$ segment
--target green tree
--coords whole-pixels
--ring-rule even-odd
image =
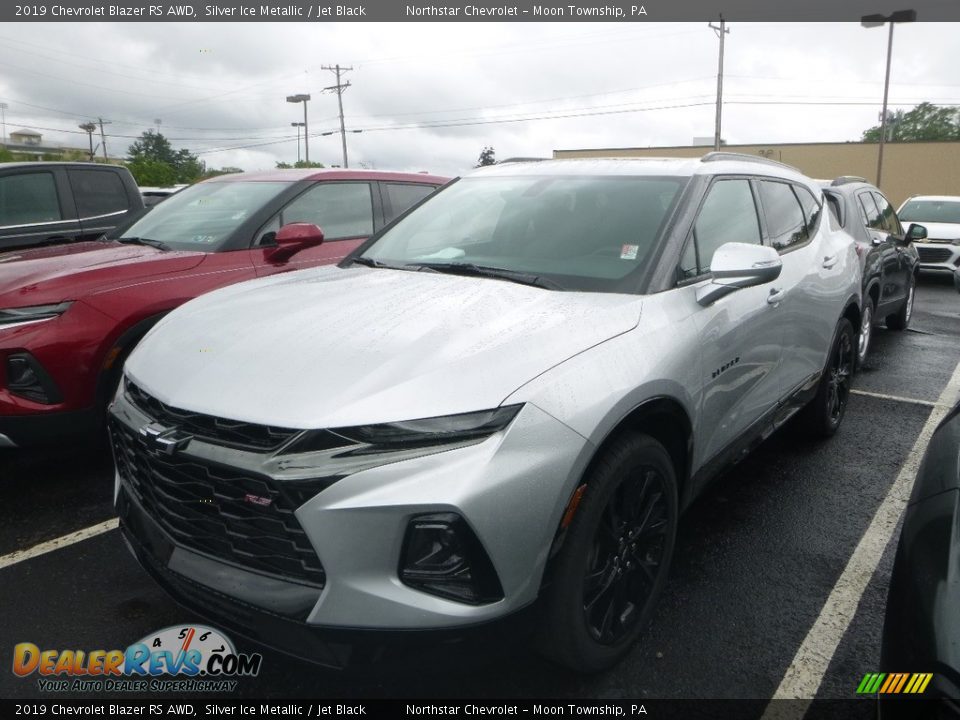
[[[292,164],[284,162],[276,162],[276,169],[306,168],[323,168],[326,166],[322,163],[316,162],[308,162],[303,160],[299,160]]]
[[[4,148],[0,148],[0,162],[10,162],[14,161],[14,155],[8,150]]]
[[[925,101],[906,113],[901,109],[887,115],[887,142],[954,140],[960,139],[960,108],[941,107]],[[863,131],[862,142],[880,142],[880,124]]]
[[[127,166],[139,186],[160,187],[167,187],[177,184],[178,180],[175,168],[168,163],[144,157],[128,162]]]
[[[171,144],[161,133],[150,130],[146,130],[128,149],[129,159],[132,164],[145,160],[163,163],[171,167],[175,175],[175,183],[188,183],[194,181],[203,175],[206,170],[206,166],[201,160],[186,149],[174,150]]]
[[[487,146],[481,152],[478,159],[478,164],[474,167],[482,167],[496,164],[495,151],[493,147]]]

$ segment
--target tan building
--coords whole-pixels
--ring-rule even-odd
[[[884,150],[882,190],[897,208],[908,196],[922,194],[960,195],[960,141],[931,142],[887,143]],[[809,177],[829,179],[842,175],[861,176],[874,183],[876,177],[878,145],[874,143],[848,142],[844,143],[817,143],[742,145],[723,145],[725,151],[764,156],[796,167]],[[710,151],[711,147],[695,146],[678,146],[651,148],[617,148],[566,150],[554,150],[554,158],[597,157],[698,157]]]

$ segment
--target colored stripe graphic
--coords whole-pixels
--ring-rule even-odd
[[[856,690],[857,694],[923,694],[933,677],[933,673],[866,673]]]

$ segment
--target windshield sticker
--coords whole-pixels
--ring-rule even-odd
[[[628,244],[624,244],[622,247],[620,257],[621,259],[632,260],[637,259],[639,247],[638,245]]]

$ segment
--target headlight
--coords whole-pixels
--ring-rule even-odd
[[[521,406],[514,405],[485,411],[399,422],[362,426],[333,430],[335,434],[357,442],[389,449],[395,449],[416,446],[426,443],[434,445],[487,437],[507,426],[517,414]]]
[[[347,475],[382,465],[476,444],[506,428],[519,412],[523,405],[513,405],[485,411],[415,420],[306,432],[266,463],[264,470],[278,479],[293,481],[342,478]]]
[[[0,309],[0,328],[7,326],[50,319],[60,316],[72,305],[72,301],[68,301],[57,304],[35,306],[18,308]]]

